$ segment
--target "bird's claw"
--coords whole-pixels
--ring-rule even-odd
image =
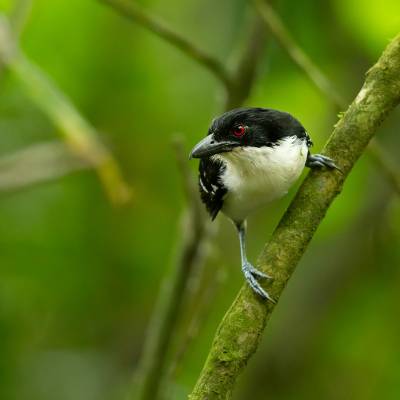
[[[335,163],[332,159],[326,156],[319,154],[314,154],[312,155],[310,154],[307,159],[307,166],[310,168],[315,168],[324,167],[332,169],[335,169],[343,173],[342,171]]]
[[[265,273],[255,268],[252,264],[248,263],[246,263],[246,265],[244,268],[246,269],[254,276],[261,279],[272,279],[272,277]]]
[[[271,277],[264,273],[258,270],[252,265],[247,262],[242,265],[242,270],[246,280],[252,289],[260,296],[264,299],[269,300],[273,303],[276,303],[271,297],[261,286],[257,280],[257,278],[262,279],[271,279]]]

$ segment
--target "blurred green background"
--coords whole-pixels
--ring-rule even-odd
[[[112,206],[93,171],[77,172],[44,184],[0,193],[0,398],[6,400],[110,400],[123,398],[148,335],[146,329],[163,281],[173,266],[179,234],[179,219],[185,204],[180,175],[170,141],[174,133],[184,134],[188,151],[205,133],[212,118],[223,111],[223,92],[220,84],[210,73],[165,42],[96,1],[67,0],[35,0],[19,41],[25,54],[45,71],[100,133],[103,143],[112,151],[133,191],[133,201],[121,207]],[[368,154],[359,161],[321,226],[276,309],[259,350],[240,379],[235,392],[235,399],[400,399],[400,203],[397,195]],[[400,3],[395,0],[332,0],[321,2],[316,0],[277,1],[274,6],[300,45],[331,79],[348,102],[356,95],[364,79],[364,74],[400,29]],[[254,10],[245,0],[215,1],[152,0],[139,2],[145,9],[165,19],[173,27],[233,69],[254,20]],[[300,119],[312,136],[317,152],[326,140],[337,118],[335,108],[308,80],[267,33],[265,50],[252,93],[245,104],[286,110]],[[184,400],[197,379],[219,321],[243,282],[239,266],[239,253],[235,231],[223,217],[219,217],[221,225],[212,261],[207,264],[208,271],[223,271],[223,276],[198,331],[181,358],[168,386],[168,397]],[[4,70],[0,82],[0,157],[5,157],[29,146],[59,138],[58,129],[27,93],[26,88],[10,71]],[[284,199],[259,212],[249,220],[249,253],[254,261],[294,193],[295,189]],[[391,158],[399,160],[400,110],[394,112],[379,130],[379,138]],[[176,329],[170,354],[171,364],[185,337],[189,324],[182,322]],[[14,1],[0,0],[1,13],[10,14]],[[197,162],[189,164],[195,172]]]

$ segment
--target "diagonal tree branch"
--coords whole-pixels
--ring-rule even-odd
[[[221,62],[200,48],[190,41],[184,36],[178,33],[171,28],[164,22],[158,18],[148,13],[139,6],[135,1],[127,0],[98,0],[111,6],[122,15],[143,26],[147,29],[166,41],[200,64],[216,76],[225,86],[229,90],[233,83],[229,73]]]
[[[335,160],[343,171],[343,175],[335,171],[313,171],[308,175],[259,258],[259,265],[263,271],[276,277],[268,286],[269,292],[275,299],[279,299],[288,281],[332,202],[342,189],[344,181],[358,159],[363,153],[377,129],[390,111],[400,103],[400,34],[388,46],[375,66],[368,71],[364,85],[356,98],[336,126],[333,133],[323,151]],[[231,399],[234,383],[249,359],[256,350],[262,333],[275,307],[271,302],[264,303],[245,285],[220,324],[213,342],[209,355],[195,387],[189,398],[193,400],[208,399]]]
[[[305,378],[309,361],[308,357],[320,333],[320,328],[338,301],[342,301],[343,290],[345,286],[354,283],[360,275],[378,273],[371,268],[365,271],[365,265],[380,265],[377,261],[380,246],[374,246],[366,251],[365,246],[372,232],[376,232],[388,216],[387,210],[395,195],[392,186],[377,193],[371,193],[371,198],[361,205],[362,209],[354,223],[348,226],[342,231],[337,239],[330,242],[337,256],[325,261],[323,267],[311,280],[303,282],[301,291],[294,295],[290,300],[292,307],[282,322],[282,309],[281,313],[281,322],[270,338],[255,366],[254,363],[246,373],[250,379],[246,381],[240,398],[250,398],[256,386],[268,385],[268,398],[282,398],[282,391]]]
[[[59,129],[60,134],[75,153],[93,165],[104,187],[112,202],[116,204],[122,204],[130,200],[131,190],[122,177],[118,164],[111,154],[99,139],[96,131],[90,124],[78,111],[71,102],[43,72],[18,49],[7,22],[4,18],[0,20],[0,62],[11,70],[23,85],[32,99],[53,122]]]

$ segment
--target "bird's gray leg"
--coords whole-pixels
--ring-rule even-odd
[[[245,240],[246,236],[246,221],[237,224],[236,225],[238,231],[240,246],[241,258],[242,270],[246,280],[252,289],[259,295],[264,299],[268,299],[273,302],[274,301],[269,295],[261,286],[258,282],[257,278],[265,279],[266,278],[270,278],[268,275],[258,270],[247,260],[246,249],[246,244]]]
[[[341,170],[335,163],[332,159],[328,157],[323,155],[317,154],[312,155],[309,151],[308,153],[306,162],[306,166],[312,169],[317,168],[325,167],[326,168],[332,169],[336,169],[341,172],[343,172]]]

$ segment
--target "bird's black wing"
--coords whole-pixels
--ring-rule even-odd
[[[205,204],[206,208],[210,215],[212,220],[214,220],[223,205],[223,199],[227,191],[221,182],[220,177],[224,171],[225,167],[220,161],[209,158],[201,158],[199,166],[199,186],[202,202]]]
[[[311,147],[313,146],[313,143],[310,136],[309,135],[307,131],[303,129],[301,133],[297,135],[300,138],[305,140],[309,149]]]
[[[313,143],[310,136],[309,136],[308,132],[304,130],[304,133],[302,137],[301,135],[298,137],[305,139],[307,144],[308,149],[309,149],[313,146]],[[307,165],[309,158],[310,160],[311,154],[310,150],[308,150],[307,157],[306,165],[309,166]]]

